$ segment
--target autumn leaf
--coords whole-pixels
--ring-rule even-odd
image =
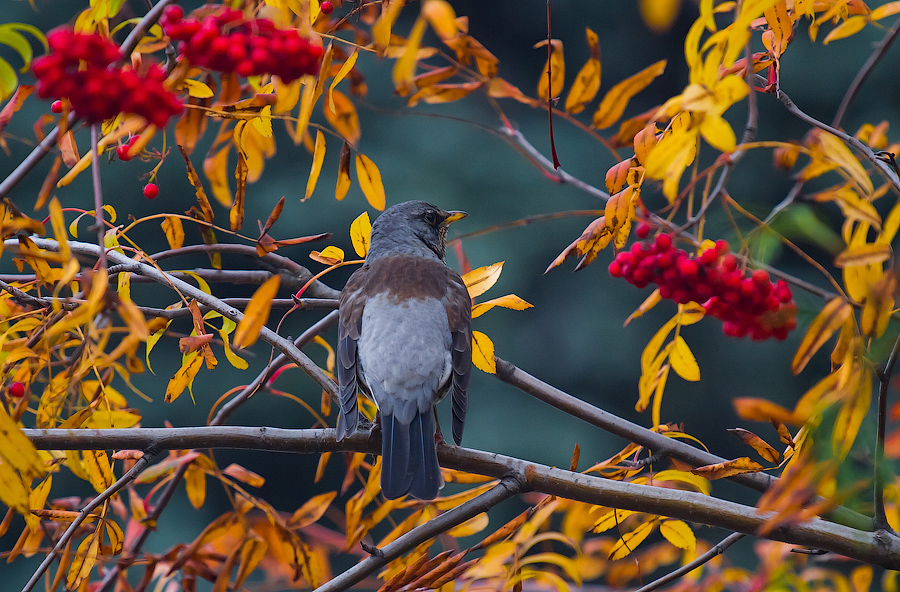
[[[335,198],[339,201],[344,199],[349,189],[351,181],[350,176],[350,164],[351,152],[350,145],[345,141],[343,144],[340,156],[338,177],[335,192]]]
[[[837,297],[829,302],[815,318],[810,325],[793,359],[791,367],[794,374],[799,374],[807,364],[813,356],[841,325],[852,312],[852,306],[841,298]]]
[[[656,524],[656,520],[651,520],[642,523],[633,530],[622,535],[609,553],[609,560],[616,561],[625,557],[632,553],[652,532]]]
[[[582,112],[587,104],[595,98],[599,90],[601,81],[601,59],[598,35],[591,28],[586,28],[587,41],[590,51],[590,57],[578,73],[566,98],[565,107],[566,111],[575,114]]]
[[[331,93],[332,101],[325,102],[323,109],[326,118],[331,125],[349,144],[354,145],[358,142],[361,134],[359,119],[355,106],[349,98],[339,91],[335,90]]]
[[[737,459],[695,468],[691,470],[692,473],[702,476],[710,480],[715,480],[745,473],[753,473],[762,471],[765,467],[746,457],[742,457]]]
[[[475,298],[481,295],[490,289],[497,281],[502,271],[504,261],[502,261],[491,265],[478,268],[465,274],[462,278],[468,290],[470,298]]]
[[[340,248],[332,246],[328,246],[320,252],[318,251],[312,251],[310,254],[310,258],[325,265],[336,265],[344,261],[344,252]]]
[[[775,463],[779,462],[781,455],[773,448],[761,438],[755,434],[747,430],[740,428],[734,428],[726,430],[736,436],[744,442],[752,447],[759,453],[761,457],[770,462]]]
[[[310,198],[315,188],[324,160],[326,149],[326,144],[324,136],[321,130],[317,130],[315,145],[311,169],[307,182],[305,196],[303,200],[304,201]]]
[[[257,289],[247,306],[236,330],[233,344],[235,348],[240,349],[250,346],[256,341],[262,328],[268,319],[272,301],[277,292],[280,285],[280,276],[273,275]]]
[[[561,41],[556,39],[549,40],[551,49],[549,59],[543,67],[537,90],[538,97],[545,101],[557,97],[561,94],[565,77],[565,66],[563,54],[563,45]],[[544,39],[533,46],[536,49],[547,46],[548,40]]]
[[[614,124],[622,115],[630,99],[645,88],[666,69],[666,60],[661,60],[614,86],[606,93],[593,117],[593,126],[599,129],[604,129]]]
[[[693,551],[696,547],[696,538],[690,527],[684,522],[680,520],[673,520],[665,520],[660,523],[660,532],[670,543],[679,548],[689,551]]]
[[[371,237],[371,231],[372,227],[368,212],[363,212],[351,223],[350,230],[350,236],[354,250],[359,257],[365,258],[369,248]]]
[[[674,346],[669,354],[669,361],[673,369],[682,378],[689,381],[700,381],[700,369],[692,352],[683,337],[679,334],[674,341]]]
[[[472,318],[477,318],[492,308],[498,306],[515,310],[524,310],[533,307],[530,303],[513,294],[508,295],[477,304],[472,307]]]
[[[355,161],[357,178],[361,188],[369,204],[374,208],[380,211],[385,210],[386,200],[385,193],[380,172],[378,168],[372,160],[363,154],[357,153]]]
[[[496,363],[494,353],[494,345],[488,336],[479,331],[472,331],[472,362],[478,369],[490,374],[496,374]]]

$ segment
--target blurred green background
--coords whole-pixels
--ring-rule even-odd
[[[623,329],[622,322],[650,293],[609,277],[605,269],[613,253],[606,251],[586,270],[572,274],[572,261],[544,275],[547,266],[593,218],[569,217],[485,234],[462,242],[473,267],[506,261],[499,283],[480,300],[514,292],[535,306],[523,312],[495,309],[474,321],[474,328],[492,337],[497,354],[552,385],[641,425],[650,425],[649,415],[635,413],[640,353],[652,334],[676,310],[670,301]],[[380,167],[390,206],[409,199],[425,199],[448,209],[465,209],[470,216],[452,227],[450,238],[537,214],[603,208],[603,203],[571,186],[554,184],[486,126],[495,129],[501,124],[485,98],[476,92],[458,103],[406,108],[404,98],[393,96],[389,63],[363,52],[357,64],[369,85],[369,97],[359,102],[362,133],[359,148]],[[809,316],[822,302],[797,292],[802,327],[785,342],[756,343],[724,337],[719,322],[704,321],[683,331],[699,362],[703,380],[689,384],[671,375],[662,407],[662,420],[678,422],[722,457],[744,456],[750,451],[723,430],[741,425],[776,443],[771,425],[748,425],[735,416],[730,403],[733,396],[762,396],[789,406],[828,369],[827,356],[819,355],[801,377],[791,375],[789,364]],[[552,35],[565,43],[567,88],[588,56],[583,28],[598,32],[603,55],[601,95],[617,82],[660,59],[669,60],[666,72],[628,105],[626,117],[637,115],[680,92],[687,82],[682,43],[698,9],[687,0],[670,32],[655,35],[641,22],[636,2],[558,2],[552,3]],[[611,456],[626,443],[528,397],[477,370],[473,375],[464,445],[552,465],[568,466],[574,445],[581,445],[581,468]],[[355,181],[346,200],[336,203],[333,193],[340,144],[330,137],[322,176],[311,200],[300,203],[311,161],[307,150],[292,143],[276,121],[277,155],[267,162],[261,181],[248,187],[244,232],[251,236],[283,195],[286,209],[270,233],[278,239],[332,231],[331,243],[351,252],[348,224],[368,206]],[[782,62],[782,86],[803,111],[829,122],[846,88],[883,33],[872,27],[855,37],[826,46],[809,42],[804,20]],[[470,33],[499,58],[501,76],[532,96],[547,53],[531,46],[546,37],[545,1],[491,2],[452,1],[458,15],[469,16]],[[150,358],[156,374],[137,377],[136,384],[155,400],[151,405],[136,399],[148,426],[204,424],[211,404],[230,387],[248,382],[269,358],[266,347],[254,346],[249,371],[235,371],[222,358],[215,372],[202,370],[194,386],[194,403],[186,393],[170,406],[162,403],[166,382],[181,362],[175,340],[163,340]],[[102,166],[104,200],[115,207],[120,218],[186,210],[196,203],[178,152],[170,153],[159,174],[160,197],[148,202],[141,191],[153,163],[113,161]],[[335,489],[342,474],[340,461],[333,458],[327,481],[313,486],[316,457],[220,451],[215,454],[222,466],[236,461],[268,478],[261,492],[279,510],[292,511],[313,494]],[[765,215],[792,187],[790,174],[773,169],[769,150],[748,153],[728,182],[729,193],[756,214]],[[586,182],[602,188],[612,157],[586,134],[556,117],[554,138],[563,169]],[[863,123],[896,119],[900,84],[892,69],[896,47],[873,73],[844,122],[851,134]],[[219,489],[209,482],[210,498],[203,510],[193,510],[181,492],[147,547],[158,551],[191,538],[228,506]],[[297,404],[263,392],[234,414],[231,424],[303,428],[314,420]],[[86,3],[67,0],[3,1],[2,21],[32,23],[45,31],[70,21]],[[31,124],[50,107],[32,96],[5,131],[12,152],[0,156],[0,176],[6,176],[35,143]],[[829,261],[817,223],[836,223],[835,212],[825,207],[785,214],[779,226],[821,260]],[[760,139],[800,139],[809,128],[788,114],[772,95],[759,95]],[[544,154],[550,154],[546,113],[504,100],[501,105],[512,123]],[[52,160],[47,158],[11,194],[12,201],[29,214]],[[299,370],[289,370],[275,384],[317,406],[321,391]],[[82,174],[74,184],[55,192],[64,207],[92,208],[90,174]],[[767,247],[771,263],[820,285],[823,280],[795,257]],[[165,249],[165,239],[156,221],[142,225],[130,236],[148,252]],[[134,293],[139,304],[163,306],[175,301],[164,289],[142,287]],[[294,313],[283,326],[283,335],[297,335],[322,314]],[[309,245],[278,250],[316,272],[323,267],[308,259]],[[707,233],[732,239],[726,219],[713,207]],[[715,492],[746,503],[754,498],[731,485],[716,482]],[[9,569],[16,584],[24,582],[34,565],[18,560]],[[405,35],[418,11],[414,1],[405,10],[395,31]],[[250,287],[213,285],[216,296],[249,296]],[[205,257],[166,262],[169,270],[208,266]],[[741,103],[726,114],[740,135],[747,103]],[[198,168],[215,130],[214,124],[192,158]],[[90,493],[80,484],[69,489],[55,484],[52,496]],[[350,270],[326,275],[326,282],[339,289]],[[129,0],[122,16],[141,14],[145,3]],[[325,349],[311,344],[305,351],[324,364]],[[195,229],[186,224],[187,241],[201,241]],[[226,226],[227,212],[216,205],[217,221]],[[14,541],[9,534],[0,539],[0,549],[9,549]],[[78,134],[80,150],[88,150],[88,133]],[[644,199],[659,204],[660,194],[648,190]],[[812,230],[812,241],[799,235],[797,228]],[[596,101],[579,118],[588,123]],[[9,258],[3,258],[4,273],[12,270]],[[200,4],[183,1],[186,10]]]

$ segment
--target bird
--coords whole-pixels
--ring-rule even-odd
[[[373,223],[369,249],[363,266],[350,276],[339,299],[337,362],[339,401],[337,440],[341,440],[357,432],[359,420],[357,393],[361,391],[377,405],[382,437],[381,489],[387,500],[409,495],[422,500],[434,499],[443,485],[434,439],[443,440],[434,407],[448,392],[452,393],[452,436],[457,445],[461,444],[465,418],[472,356],[471,299],[462,277],[445,264],[447,225],[468,215],[463,211],[445,211],[425,201],[402,202],[385,210]]]

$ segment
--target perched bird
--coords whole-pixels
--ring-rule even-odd
[[[366,263],[350,277],[340,296],[337,367],[340,405],[337,427],[338,440],[353,434],[358,428],[357,392],[361,391],[378,406],[382,436],[381,488],[386,498],[395,499],[408,494],[420,499],[434,499],[443,485],[435,444],[435,405],[448,391],[452,391],[453,440],[460,445],[467,406],[467,390],[471,367],[471,300],[462,278],[444,263],[447,225],[467,215],[463,212],[445,211],[423,201],[407,201],[386,210],[374,221]]]

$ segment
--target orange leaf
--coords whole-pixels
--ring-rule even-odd
[[[166,216],[161,225],[166,237],[168,243],[171,249],[177,249],[183,246],[185,235],[181,219],[175,216]]]
[[[350,174],[350,160],[351,154],[350,145],[345,141],[342,147],[340,158],[338,178],[336,183],[335,196],[338,201],[343,200],[346,195],[351,183]]]
[[[411,91],[415,89],[415,72],[417,61],[417,55],[419,51],[426,24],[426,20],[420,15],[417,19],[408,38],[402,55],[395,63],[392,74],[396,94],[400,96],[405,96],[409,95]]]
[[[318,251],[312,251],[310,254],[310,258],[320,263],[331,266],[339,264],[344,261],[344,252],[340,248],[333,246],[328,246],[320,252]]]
[[[565,67],[563,53],[563,45],[561,41],[553,38],[550,42],[551,49],[549,59],[545,64],[538,84],[537,91],[538,96],[545,101],[557,97],[561,94],[564,82],[565,74]],[[535,49],[546,46],[549,41],[543,40],[534,45]]]
[[[287,521],[289,527],[293,529],[298,529],[303,528],[318,521],[325,513],[337,495],[336,491],[330,492],[318,495],[310,499],[301,506]]]
[[[643,540],[645,540],[652,532],[656,523],[654,519],[641,524],[631,531],[622,535],[609,553],[609,559],[615,561],[623,558],[632,553]]]
[[[837,296],[829,302],[816,317],[810,325],[793,359],[791,366],[794,374],[799,374],[807,364],[812,357],[841,325],[852,312],[852,306]]]
[[[480,316],[495,306],[516,310],[524,310],[534,306],[514,294],[511,294],[480,303],[472,307],[472,319]]]
[[[324,136],[321,130],[317,130],[315,145],[311,169],[307,183],[305,196],[303,201],[310,198],[315,188],[324,160],[326,149],[326,144]]]
[[[233,344],[235,348],[240,349],[252,345],[257,339],[262,328],[268,319],[272,301],[277,292],[280,285],[280,276],[273,275],[257,289],[246,308],[243,316],[236,330]]]
[[[238,464],[232,463],[222,471],[224,474],[234,478],[253,487],[258,488],[264,486],[265,480],[262,476],[247,469]]]
[[[797,419],[793,413],[781,406],[765,399],[746,397],[738,397],[733,400],[733,405],[738,416],[744,419],[754,421],[777,421],[781,423],[792,424],[804,423]]]
[[[326,118],[331,125],[346,141],[352,145],[356,144],[360,137],[361,133],[358,114],[354,105],[344,94],[339,91],[335,90],[331,93],[333,101],[324,103],[323,110]]]
[[[696,468],[691,470],[692,473],[702,476],[710,480],[714,480],[728,477],[740,474],[760,472],[765,468],[759,464],[746,457],[736,459]]]
[[[740,428],[734,428],[726,430],[739,437],[745,443],[751,446],[759,453],[761,457],[770,462],[777,463],[780,458],[780,454],[760,437],[750,431]]]
[[[566,99],[565,106],[566,111],[575,114],[582,112],[587,104],[595,98],[599,90],[601,81],[601,66],[599,41],[596,33],[589,28],[586,28],[587,43],[590,49],[590,57],[578,73]]]
[[[593,125],[600,129],[604,129],[614,124],[621,117],[631,98],[646,87],[657,77],[662,74],[666,66],[666,60],[661,60],[612,87],[605,95],[593,117]]]

